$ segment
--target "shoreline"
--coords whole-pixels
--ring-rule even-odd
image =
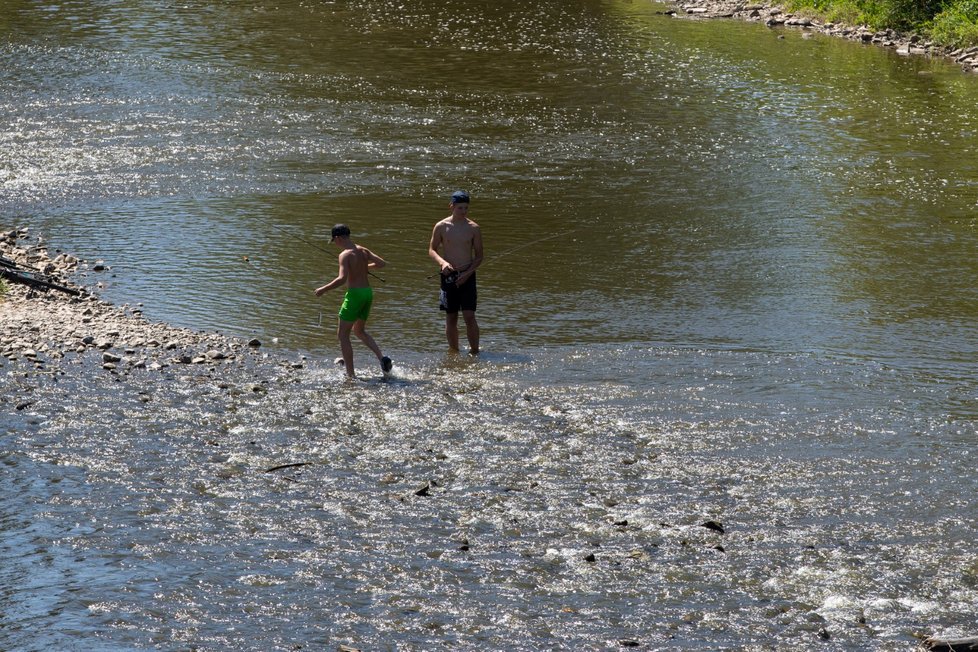
[[[668,13],[678,18],[695,19],[732,19],[750,22],[761,22],[771,29],[784,27],[800,29],[895,50],[900,56],[922,56],[947,59],[966,72],[978,73],[978,45],[965,48],[952,48],[936,44],[919,34],[905,34],[893,29],[875,30],[865,26],[854,26],[822,21],[816,18],[790,12],[780,6],[731,0],[675,0],[677,11]]]
[[[218,333],[207,333],[149,321],[143,316],[141,307],[117,306],[101,299],[89,288],[77,282],[75,278],[98,274],[106,270],[100,263],[90,263],[60,252],[52,259],[41,237],[31,237],[27,228],[0,232],[0,255],[28,270],[37,270],[58,284],[79,291],[78,297],[54,290],[33,290],[22,284],[6,280],[6,293],[0,297],[0,368],[16,362],[25,374],[66,374],[61,363],[70,357],[99,354],[98,363],[102,370],[118,375],[127,375],[137,370],[158,371],[169,367],[198,366],[211,370],[222,365],[243,364],[247,358],[257,356],[268,358],[267,354],[258,354],[262,342],[256,339],[246,341]]]

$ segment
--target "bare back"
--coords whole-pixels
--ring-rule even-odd
[[[346,284],[348,288],[358,288],[369,287],[368,266],[372,256],[371,252],[365,248],[358,245],[355,245],[343,251],[339,256],[339,261],[341,276],[345,276]]]

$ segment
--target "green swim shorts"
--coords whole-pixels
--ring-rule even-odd
[[[346,290],[343,302],[338,314],[339,318],[344,321],[353,322],[360,320],[365,320],[368,318],[373,298],[373,290],[369,287],[362,288],[350,288]]]

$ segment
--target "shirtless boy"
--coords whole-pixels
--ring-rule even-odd
[[[438,222],[434,227],[429,246],[429,255],[440,267],[441,284],[440,309],[446,312],[446,335],[450,351],[459,351],[458,317],[460,310],[464,319],[470,354],[479,354],[479,328],[475,315],[477,305],[476,270],[483,261],[483,244],[479,225],[468,218],[470,198],[466,191],[458,191],[452,194],[450,203],[451,215]]]
[[[347,289],[338,316],[337,336],[340,344],[347,377],[352,380],[354,376],[353,349],[350,336],[351,332],[375,353],[385,377],[393,366],[391,359],[385,356],[373,338],[365,329],[365,324],[369,314],[373,298],[373,291],[369,284],[368,274],[370,269],[384,267],[387,262],[366,248],[355,244],[350,237],[350,228],[343,224],[337,224],[331,230],[331,241],[343,250],[338,256],[339,272],[335,279],[315,290],[315,295],[319,297],[329,290],[345,285]]]

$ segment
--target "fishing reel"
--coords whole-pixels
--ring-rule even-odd
[[[441,275],[441,286],[442,290],[456,289],[456,283],[462,273],[456,270],[449,273]]]

